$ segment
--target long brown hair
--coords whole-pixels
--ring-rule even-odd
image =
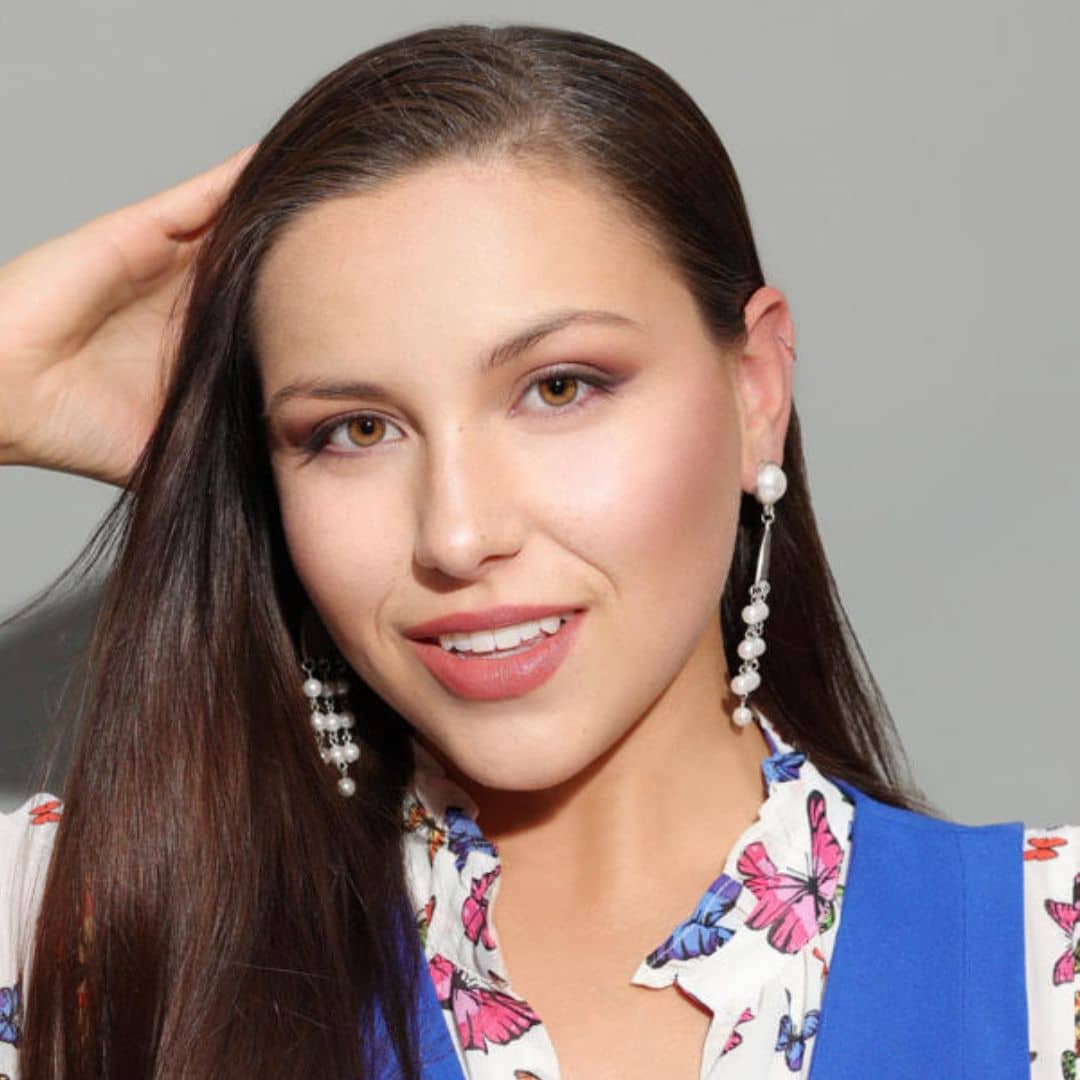
[[[307,601],[286,549],[263,430],[250,308],[259,269],[274,240],[308,207],[337,196],[371,190],[422,166],[448,160],[502,158],[569,171],[600,186],[679,270],[718,346],[744,341],[744,303],[764,281],[739,183],[724,147],[703,113],[672,78],[640,55],[594,36],[541,26],[460,24],[423,29],[362,52],[308,88],[267,133],[236,182],[191,267],[171,384],[159,421],[127,487],[73,568],[111,559],[88,655],[85,689],[72,718],[75,741],[29,966],[21,1059],[28,1078],[370,1076],[359,1033],[377,1001],[407,1077],[417,1073],[408,1005],[421,967],[395,951],[396,931],[413,926],[400,862],[400,802],[412,765],[406,721],[351,675],[362,752],[354,800],[341,799],[315,748],[300,687],[296,633]],[[793,409],[782,459],[789,483],[775,529],[765,681],[757,696],[766,714],[825,771],[892,805],[935,813],[912,782],[892,721],[847,620],[823,551],[807,486],[798,417]],[[734,555],[720,611],[731,671],[760,532],[760,506],[744,494]]]

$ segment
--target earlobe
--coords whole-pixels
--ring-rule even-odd
[[[792,367],[795,357],[793,326],[788,305],[783,293],[770,286],[762,286],[750,297],[744,308],[746,339],[737,362],[736,385],[742,431],[741,483],[744,491],[753,492],[760,464],[770,461],[783,465],[783,449],[791,413]]]

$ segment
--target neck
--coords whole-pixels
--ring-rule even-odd
[[[540,791],[508,791],[480,786],[449,763],[443,764],[448,777],[464,789],[478,807],[477,822],[486,837],[497,844],[504,870],[499,904],[505,911],[508,893],[529,895],[531,904],[542,902],[548,910],[586,910],[608,919],[625,910],[626,896],[641,893],[641,882],[656,882],[658,865],[684,902],[713,881],[735,839],[754,820],[766,794],[760,763],[771,750],[755,722],[741,729],[731,723],[729,679],[718,625],[705,635],[684,669],[626,734],[596,760],[566,782]]]

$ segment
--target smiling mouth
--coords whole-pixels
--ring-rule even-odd
[[[562,624],[554,634],[546,634],[542,633],[535,638],[525,641],[514,647],[506,649],[499,649],[483,652],[476,652],[469,650],[460,650],[456,649],[446,650],[450,652],[460,660],[479,659],[499,659],[519,653],[528,651],[537,645],[557,635],[562,629]]]
[[[483,651],[455,648],[453,639],[409,639],[417,658],[452,695],[468,700],[491,701],[520,697],[534,691],[555,675],[574,647],[587,609],[571,611],[551,629],[508,648]],[[461,645],[470,645],[468,638],[462,638]],[[486,639],[481,639],[480,645],[489,643]]]
[[[500,659],[528,651],[559,634],[568,621],[573,617],[574,612],[570,612],[560,617],[558,626],[552,631],[541,629],[538,634],[511,647],[486,650],[459,649],[455,646],[442,650],[454,655],[458,660],[475,659]],[[428,644],[440,645],[440,640],[437,636],[421,639]]]

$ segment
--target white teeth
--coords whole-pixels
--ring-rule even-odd
[[[448,651],[465,651],[477,653],[485,653],[514,648],[522,642],[535,638],[542,632],[550,636],[559,630],[561,624],[571,618],[571,612],[560,615],[555,615],[495,629],[469,633],[451,633],[438,636],[440,645]]]

